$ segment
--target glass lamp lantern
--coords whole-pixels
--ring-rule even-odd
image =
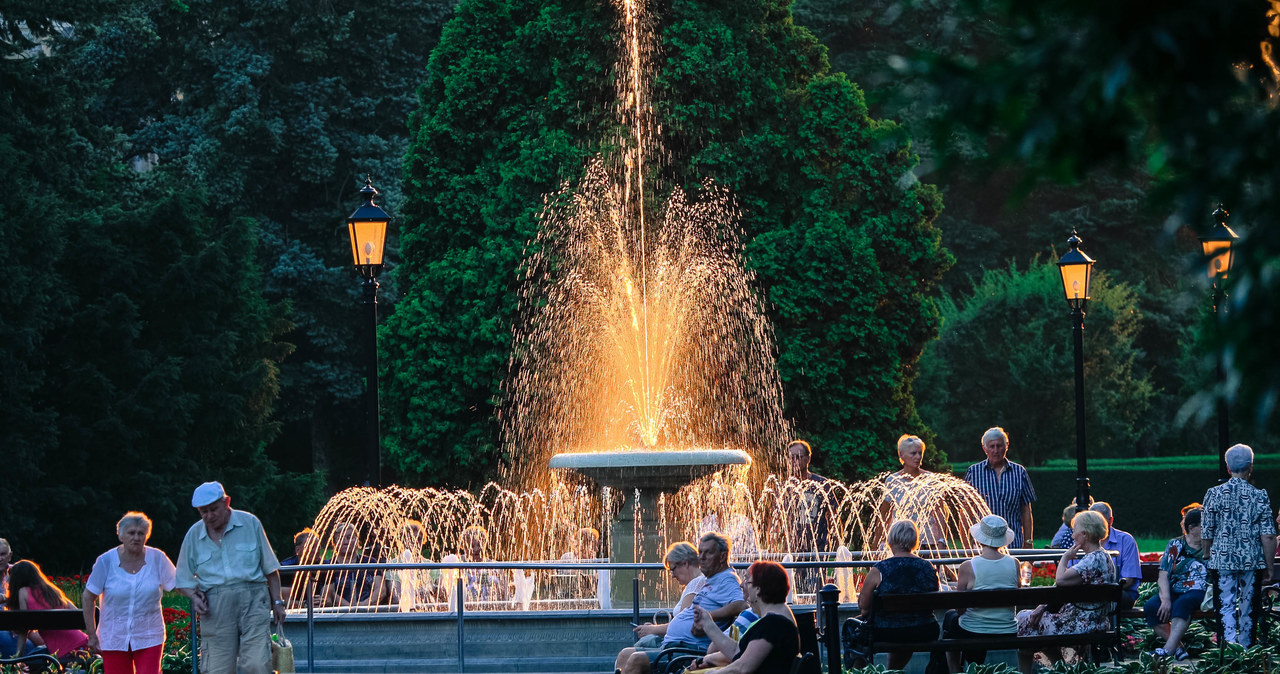
[[[1074,229],[1071,236],[1068,240],[1069,250],[1058,261],[1065,296],[1068,303],[1073,310],[1083,310],[1090,297],[1090,281],[1092,267],[1095,261],[1078,248],[1081,241]]]
[[[366,184],[360,191],[364,202],[347,220],[353,255],[353,263],[364,278],[372,278],[380,273],[383,262],[387,225],[390,219],[387,213],[372,201],[379,193],[371,184],[371,178],[366,178]]]
[[[1226,224],[1229,214],[1220,204],[1213,214],[1216,224],[1208,235],[1200,238],[1204,255],[1208,262],[1207,271],[1210,278],[1216,281],[1226,279],[1233,262],[1233,242],[1238,238],[1234,231]]]

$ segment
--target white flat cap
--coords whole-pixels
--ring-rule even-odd
[[[202,484],[195,489],[192,498],[192,507],[199,507],[209,505],[224,498],[226,495],[224,488],[219,482],[211,481]]]

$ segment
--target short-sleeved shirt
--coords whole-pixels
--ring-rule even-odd
[[[899,472],[890,474],[885,478],[886,495],[884,500],[894,506],[894,519],[909,519],[916,525],[922,547],[945,546],[945,537],[943,529],[943,521],[945,517],[944,504],[934,497],[934,490],[927,480],[918,480],[907,474]],[[929,472],[923,470],[921,477]]]
[[[739,651],[732,660],[737,661],[743,655],[751,641],[762,640],[771,644],[772,648],[761,664],[755,671],[759,674],[788,674],[800,649],[798,630],[796,624],[784,616],[770,613],[754,622],[741,637],[739,641]]]
[[[1015,536],[1010,546],[1021,549],[1025,543],[1022,528],[1022,509],[1036,500],[1036,495],[1028,474],[1024,467],[1012,461],[1008,461],[1005,469],[999,476],[989,465],[989,461],[985,459],[970,466],[966,472],[965,479],[983,497],[991,511],[1005,519]]]
[[[279,564],[267,539],[261,523],[256,516],[244,511],[232,510],[226,529],[220,542],[215,542],[209,537],[204,522],[200,520],[191,526],[184,537],[176,564],[176,588],[198,588],[204,590],[224,584],[252,582],[264,582],[266,576],[278,570]]]
[[[1069,549],[1074,544],[1072,529],[1063,523],[1055,534],[1051,542],[1051,548],[1062,549]]]
[[[1205,494],[1202,519],[1202,539],[1212,540],[1207,566],[1211,569],[1224,570],[1254,570],[1267,568],[1260,541],[1262,536],[1276,534],[1268,493],[1235,476],[1225,483],[1211,488]]]
[[[118,548],[113,548],[97,558],[85,586],[85,590],[99,596],[100,615],[97,625],[97,632],[101,649],[111,651],[139,650],[163,644],[165,640],[165,627],[161,604],[162,590],[173,590],[176,580],[175,567],[162,551],[148,546],[144,550],[144,564],[136,573],[129,573],[122,568]]]
[[[1160,561],[1160,570],[1167,573],[1171,590],[1175,593],[1206,589],[1208,572],[1201,550],[1190,545],[1183,536],[1170,541]]]
[[[939,591],[939,582],[937,572],[933,565],[919,557],[913,555],[902,557],[892,557],[882,560],[874,565],[881,575],[881,581],[875,590],[875,594],[901,594]],[[909,627],[937,622],[931,611],[919,612],[896,612],[873,616],[875,628],[883,628]]]
[[[679,610],[679,606],[687,595],[696,595],[706,584],[707,579],[704,575],[700,574],[690,581],[683,589],[680,598],[672,608],[672,615],[675,615]]]
[[[40,634],[43,638],[48,651],[55,656],[61,658],[66,656],[74,651],[84,648],[88,640],[88,636],[85,632],[78,630],[40,630]],[[27,609],[39,611],[64,608],[62,606],[53,606],[46,602],[40,591],[32,587],[28,587],[27,598]]]
[[[1100,542],[1104,550],[1119,552],[1115,562],[1117,566],[1118,577],[1122,579],[1126,578],[1140,580],[1142,575],[1140,558],[1136,541],[1131,534],[1112,527],[1109,531],[1108,538]]]
[[[695,617],[694,606],[700,606],[709,612],[744,598],[737,576],[731,569],[727,568],[707,579],[705,584],[696,594],[691,605],[674,616],[668,625],[666,634],[663,641],[663,647],[678,642],[684,642],[705,649],[710,643],[709,637],[696,637],[692,632]]]

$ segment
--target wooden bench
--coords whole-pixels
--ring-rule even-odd
[[[1053,647],[1096,645],[1107,647],[1117,646],[1121,642],[1116,611],[1110,611],[1108,631],[1070,635],[942,639],[926,642],[902,642],[880,641],[875,638],[874,617],[886,613],[917,612],[964,608],[1033,607],[1043,604],[1055,605],[1073,602],[1087,603],[1100,602],[1117,603],[1121,597],[1120,585],[1115,584],[1061,587],[1038,587],[1001,590],[980,590],[876,595],[872,608],[872,652],[907,651],[917,652],[1025,649],[1040,650]],[[1089,648],[1082,653],[1090,658]]]
[[[47,630],[85,630],[83,611],[76,609],[56,609],[54,610],[0,610],[0,630],[17,632]],[[12,658],[0,658],[0,665],[7,665],[24,663],[32,667],[32,671],[38,671],[36,667],[43,667],[44,671],[62,672],[64,668],[57,658],[51,654],[45,652]]]

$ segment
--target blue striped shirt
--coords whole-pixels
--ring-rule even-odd
[[[990,466],[988,460],[984,460],[969,467],[964,478],[984,498],[993,514],[998,515],[1005,519],[1015,536],[1010,546],[1020,548],[1024,546],[1021,517],[1023,508],[1036,500],[1036,494],[1024,466],[1008,460],[1005,470],[998,476]]]

